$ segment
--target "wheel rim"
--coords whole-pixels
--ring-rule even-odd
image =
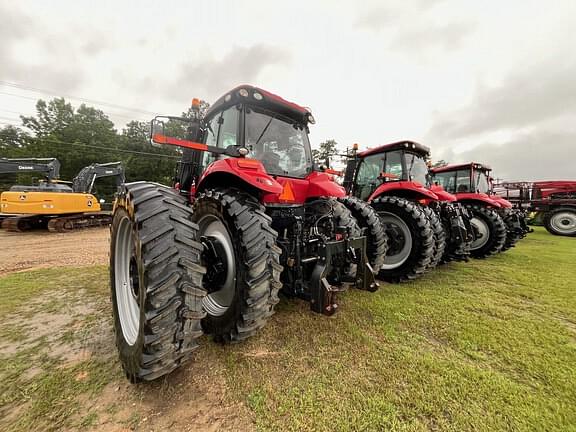
[[[571,234],[576,233],[576,213],[565,211],[567,212],[560,212],[555,214],[551,217],[550,222],[551,226],[557,231],[564,234]]]
[[[138,337],[140,325],[140,311],[138,299],[139,295],[139,285],[138,268],[134,251],[134,239],[132,229],[132,223],[128,217],[124,217],[119,224],[116,239],[114,265],[116,302],[117,306],[120,324],[125,341],[131,346],[135,344]]]
[[[221,316],[229,309],[233,302],[236,288],[236,266],[233,242],[227,229],[221,220],[215,216],[211,215],[206,215],[198,221],[200,235],[203,237],[210,237],[212,241],[217,242],[220,254],[219,258],[224,261],[226,272],[226,276],[221,278],[222,282],[215,286],[207,286],[208,294],[203,300],[203,304],[204,308],[209,315],[216,316]],[[204,264],[209,265],[209,263]]]
[[[480,234],[477,238],[475,238],[471,245],[471,250],[475,250],[480,248],[484,246],[488,242],[490,231],[488,224],[483,220],[477,217],[473,217],[470,221],[471,225],[476,228],[476,232]]]
[[[383,213],[379,213],[380,218],[385,227],[390,242],[388,251],[385,258],[384,263],[381,268],[383,270],[391,270],[399,267],[409,258],[412,248],[412,235],[408,226],[403,220],[393,213],[381,212]]]

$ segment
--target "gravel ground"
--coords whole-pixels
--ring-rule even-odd
[[[64,266],[76,266],[103,265],[108,263],[109,243],[109,227],[93,228],[66,233],[52,233],[45,231],[35,231],[23,233],[13,233],[0,230],[0,275],[13,272],[41,268]]]

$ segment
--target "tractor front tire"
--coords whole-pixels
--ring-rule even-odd
[[[544,217],[544,224],[546,228],[551,234],[555,235],[572,237],[576,237],[576,209],[569,207],[562,207],[546,213]]]
[[[378,214],[384,226],[388,241],[388,249],[383,266],[379,269],[378,278],[387,282],[398,283],[415,279],[426,273],[434,252],[434,235],[432,227],[422,207],[406,199],[390,196],[385,196],[374,199],[371,204]]]
[[[191,221],[192,212],[185,199],[172,189],[154,183],[138,182],[123,185],[115,204],[111,226],[110,281],[116,342],[121,363],[128,379],[132,382],[149,381],[169,373],[190,358],[191,354],[198,346],[197,340],[202,335],[201,320],[204,316],[202,301],[206,294],[202,287],[202,280],[205,270],[200,263],[202,246],[198,241],[198,226]]]
[[[363,229],[367,238],[367,253],[368,261],[375,272],[378,272],[384,263],[387,247],[387,238],[386,233],[378,215],[374,209],[366,202],[354,197],[346,197],[338,199],[351,213],[358,223],[361,229]]]
[[[265,208],[251,195],[233,188],[221,188],[204,191],[195,201],[193,219],[198,225],[202,242],[214,248],[215,253],[210,256],[205,254],[203,262],[208,269],[203,286],[209,292],[204,301],[204,308],[207,314],[201,324],[205,332],[212,335],[216,341],[225,343],[241,341],[253,335],[262,328],[273,314],[275,305],[279,302],[278,292],[281,286],[280,277],[283,268],[280,264],[281,249],[276,245],[277,232],[271,228],[271,219],[265,212]]]
[[[466,206],[471,216],[470,222],[481,235],[474,239],[472,243],[470,252],[471,256],[478,259],[482,259],[496,254],[500,252],[505,243],[507,234],[506,225],[496,210],[494,209],[475,204]]]

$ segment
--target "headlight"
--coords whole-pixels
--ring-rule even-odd
[[[262,94],[258,92],[254,92],[253,95],[254,99],[257,99],[255,100],[261,101],[263,98]]]
[[[243,88],[238,91],[238,94],[243,97],[248,97],[248,94],[249,96],[248,90],[247,90]]]

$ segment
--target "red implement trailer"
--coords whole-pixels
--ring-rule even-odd
[[[522,210],[530,212],[537,212],[542,216],[544,225],[549,232],[555,235],[576,237],[576,181],[538,181],[536,182],[505,182],[497,185],[496,192]]]
[[[126,184],[115,204],[111,240],[111,285],[117,345],[124,370],[131,381],[152,380],[168,373],[189,358],[203,332],[222,342],[241,341],[255,334],[273,315],[279,292],[307,300],[314,312],[331,315],[338,309],[337,294],[349,287],[373,291],[377,289],[371,265],[380,266],[386,247],[386,237],[377,217],[369,206],[348,206],[345,190],[313,164],[308,136],[309,126],[315,122],[309,110],[256,87],[244,85],[225,93],[203,116],[194,102],[192,118],[158,117],[152,122],[152,141],[157,144],[177,145],[183,150],[173,188],[147,182]],[[363,227],[370,226],[370,245]]]

